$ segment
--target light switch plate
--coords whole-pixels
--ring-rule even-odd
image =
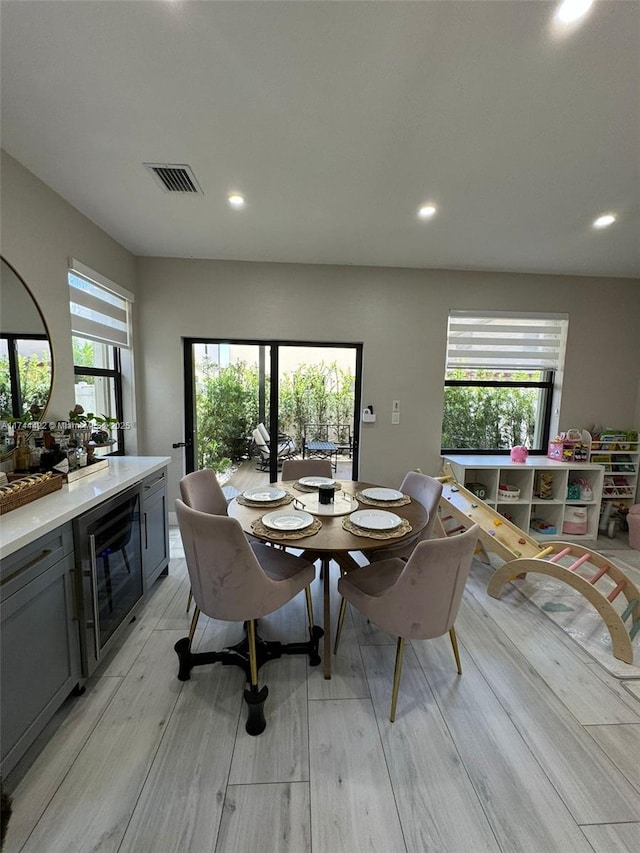
[[[399,412],[392,412],[392,416],[391,420],[392,424],[399,424],[400,422],[400,416]]]
[[[392,412],[399,412],[400,410],[400,401],[395,399],[392,403]]]

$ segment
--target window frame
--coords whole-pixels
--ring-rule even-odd
[[[548,312],[526,311],[512,311],[462,310],[451,308],[448,314],[443,403],[443,427],[445,417],[447,388],[498,389],[539,389],[535,426],[535,434],[539,436],[536,448],[528,448],[531,455],[546,455],[552,429],[558,425],[553,420],[559,409],[567,339],[569,315]],[[443,447],[441,428],[441,454],[446,455],[501,455],[510,453],[508,448],[499,448]],[[475,371],[485,371],[490,375],[530,374],[531,378],[482,379],[473,377]],[[469,378],[448,378],[454,371],[468,371]]]
[[[124,423],[123,408],[121,358],[120,347],[105,344],[113,350],[113,368],[103,368],[83,366],[74,364],[74,376],[88,376],[110,378],[114,381],[115,416],[119,424]],[[105,455],[112,456],[125,455],[124,429],[116,429],[116,449]],[[79,335],[73,335],[79,339]],[[81,340],[89,340],[82,337]]]
[[[7,353],[9,368],[9,375],[11,394],[11,401],[12,417],[29,420],[29,413],[23,411],[23,407],[22,386],[20,380],[18,344],[19,341],[34,341],[41,340],[49,343],[49,351],[51,354],[51,348],[48,335],[44,333],[38,334],[0,333],[0,339],[7,341]]]
[[[447,380],[445,377],[444,388],[450,387],[527,388],[542,388],[542,425],[541,446],[538,450],[529,448],[529,455],[546,455],[550,436],[553,405],[553,397],[555,390],[555,371],[544,371],[546,376],[545,380],[519,381],[507,380],[503,381],[495,380]],[[496,455],[507,454],[510,450],[498,448],[449,448],[441,447],[441,455]]]

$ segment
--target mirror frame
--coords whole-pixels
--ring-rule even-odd
[[[49,345],[51,356],[51,378],[49,392],[47,400],[40,414],[40,420],[43,421],[51,400],[55,377],[55,363],[51,333],[48,326],[43,312],[36,298],[24,279],[18,272],[14,266],[4,255],[0,255],[0,262],[4,262],[10,269],[24,287],[32,301],[40,317]]]

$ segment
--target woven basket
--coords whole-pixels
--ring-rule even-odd
[[[63,481],[62,475],[35,475],[12,481],[12,486],[15,490],[2,492],[0,496],[0,516],[15,509],[23,506],[43,496],[61,489]]]

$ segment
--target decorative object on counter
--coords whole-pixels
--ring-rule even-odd
[[[21,507],[45,495],[61,489],[63,478],[59,475],[55,475],[50,472],[39,474],[35,474],[12,480],[8,485],[0,486],[0,515],[7,513],[14,509]]]
[[[525,463],[528,457],[528,449],[524,446],[519,445],[511,448],[510,455],[511,460],[515,463]]]
[[[53,471],[64,475],[68,474],[70,469],[69,460],[66,455],[60,462],[53,466]]]
[[[72,483],[82,478],[109,469],[109,464],[108,459],[104,458],[105,459],[88,459],[85,465],[81,467],[77,467],[68,471],[64,478],[66,482]]]
[[[16,446],[14,452],[14,471],[18,473],[29,473],[31,464],[31,450],[28,443],[28,435],[26,431],[22,430],[16,430],[15,435]]]

